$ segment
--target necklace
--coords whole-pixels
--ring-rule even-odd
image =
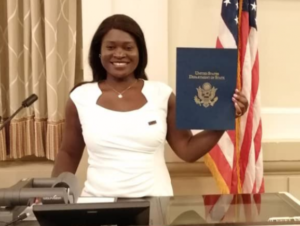
[[[110,87],[112,90],[118,94],[118,98],[121,98],[119,99],[123,98],[123,95],[122,94],[133,86],[138,80],[136,80],[136,81],[131,84],[131,85],[121,92],[119,92],[112,87],[106,83],[106,85]]]

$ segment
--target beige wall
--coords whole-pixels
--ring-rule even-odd
[[[296,26],[300,21],[300,1],[288,0],[263,0],[258,2],[258,15],[260,66],[260,74],[263,126],[263,149],[265,166],[266,192],[281,191],[288,191],[300,198],[300,140],[300,90],[298,86],[300,82],[299,56],[300,48],[300,26]],[[175,89],[175,48],[179,46],[214,47],[218,29],[221,0],[145,0],[141,1],[131,0],[83,0],[83,44],[85,79],[91,79],[90,71],[86,61],[90,40],[99,22],[112,13],[125,13],[135,18],[141,25],[145,33],[149,51],[149,64],[147,71],[152,80],[160,80],[168,83]],[[194,164],[185,164],[177,158],[167,145],[166,150],[166,157],[172,177],[175,194],[193,194],[214,193],[218,192],[213,179],[201,160]],[[49,176],[52,167],[51,163],[21,163],[0,164],[0,187],[10,185],[23,176]],[[85,178],[87,163],[85,154],[77,173],[82,185]]]

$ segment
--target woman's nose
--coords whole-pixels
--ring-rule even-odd
[[[115,57],[125,57],[126,56],[124,52],[120,50],[117,50],[114,54]]]

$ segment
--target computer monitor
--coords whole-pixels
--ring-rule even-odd
[[[149,225],[150,213],[150,205],[149,201],[143,200],[137,201],[119,201],[111,203],[102,203],[58,204],[36,205],[33,206],[33,212],[40,226],[89,226],[112,225]]]

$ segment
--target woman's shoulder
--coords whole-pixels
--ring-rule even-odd
[[[170,95],[173,91],[173,89],[167,84],[161,81],[152,81],[146,80],[148,81],[145,81],[150,88],[152,92],[157,94],[160,95],[165,94]]]
[[[70,93],[77,92],[78,92],[85,89],[89,89],[89,88],[94,86],[98,83],[97,82],[91,81],[85,81],[81,82],[77,84],[71,89]]]
[[[70,95],[71,99],[76,100],[85,99],[89,97],[87,96],[94,94],[98,86],[98,83],[96,82],[82,82],[74,86],[74,88],[70,91]]]
[[[165,109],[167,108],[170,97],[173,92],[173,89],[167,84],[161,81],[146,81],[147,89],[147,94],[149,98],[150,99],[159,106],[161,106]]]

